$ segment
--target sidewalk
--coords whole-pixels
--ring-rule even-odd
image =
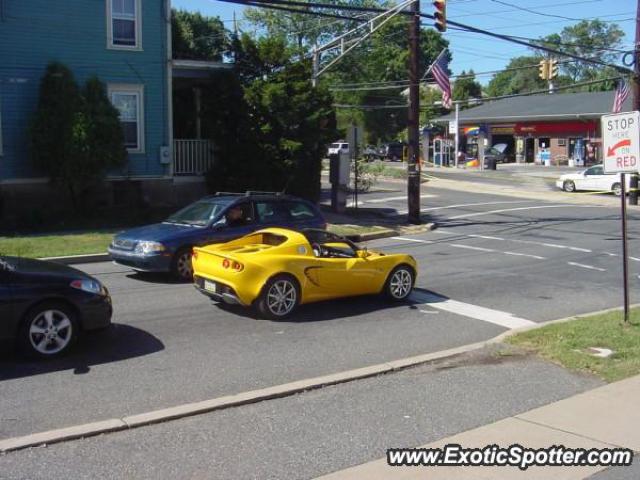
[[[538,448],[556,446],[576,448],[607,448],[624,447],[640,453],[640,410],[636,407],[640,394],[640,375],[601,387],[494,423],[458,434],[421,447],[426,448],[442,447],[447,444],[458,444],[464,447],[483,447],[494,444],[504,447],[517,443],[526,448]],[[515,467],[388,467],[385,457],[381,459],[323,476],[320,480],[421,480],[427,478],[431,480],[484,479],[490,480],[515,479],[566,480],[583,479],[605,469],[604,467],[531,467],[524,472]],[[389,445],[390,448],[415,447],[410,445]],[[618,470],[634,467],[610,467]]]

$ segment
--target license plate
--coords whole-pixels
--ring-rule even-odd
[[[216,293],[217,289],[216,283],[205,280],[204,283],[204,289],[213,293]]]

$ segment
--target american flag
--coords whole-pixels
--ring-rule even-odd
[[[451,108],[452,104],[451,100],[451,88],[449,79],[447,73],[448,63],[444,50],[439,56],[432,66],[431,71],[437,84],[442,91],[442,100],[444,108]]]
[[[627,83],[624,79],[620,79],[617,86],[615,93],[614,101],[612,109],[612,113],[619,113],[621,110],[624,102],[630,93],[630,89]]]

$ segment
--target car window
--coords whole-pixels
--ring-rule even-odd
[[[256,209],[258,221],[262,223],[281,223],[290,221],[290,213],[285,208],[281,201],[256,201]]]
[[[220,215],[230,202],[230,200],[202,200],[194,203],[188,206],[167,218],[166,222],[173,223],[200,226],[205,226],[212,220]]]
[[[230,227],[244,226],[254,223],[255,218],[253,212],[253,208],[251,202],[243,202],[230,205],[224,213],[224,224]]]
[[[315,218],[316,214],[315,213],[310,206],[302,202],[288,201],[289,202],[284,202],[286,210],[288,210],[289,215],[292,220],[299,221],[303,221]]]
[[[602,175],[604,174],[603,167],[601,166],[593,166],[585,171],[585,175]]]
[[[330,148],[340,148],[340,145],[336,143],[334,143],[330,145]]]

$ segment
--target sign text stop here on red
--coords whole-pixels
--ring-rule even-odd
[[[618,171],[638,171],[638,129],[638,112],[626,112],[626,113],[603,117],[603,131],[605,166],[605,171],[609,170]]]

